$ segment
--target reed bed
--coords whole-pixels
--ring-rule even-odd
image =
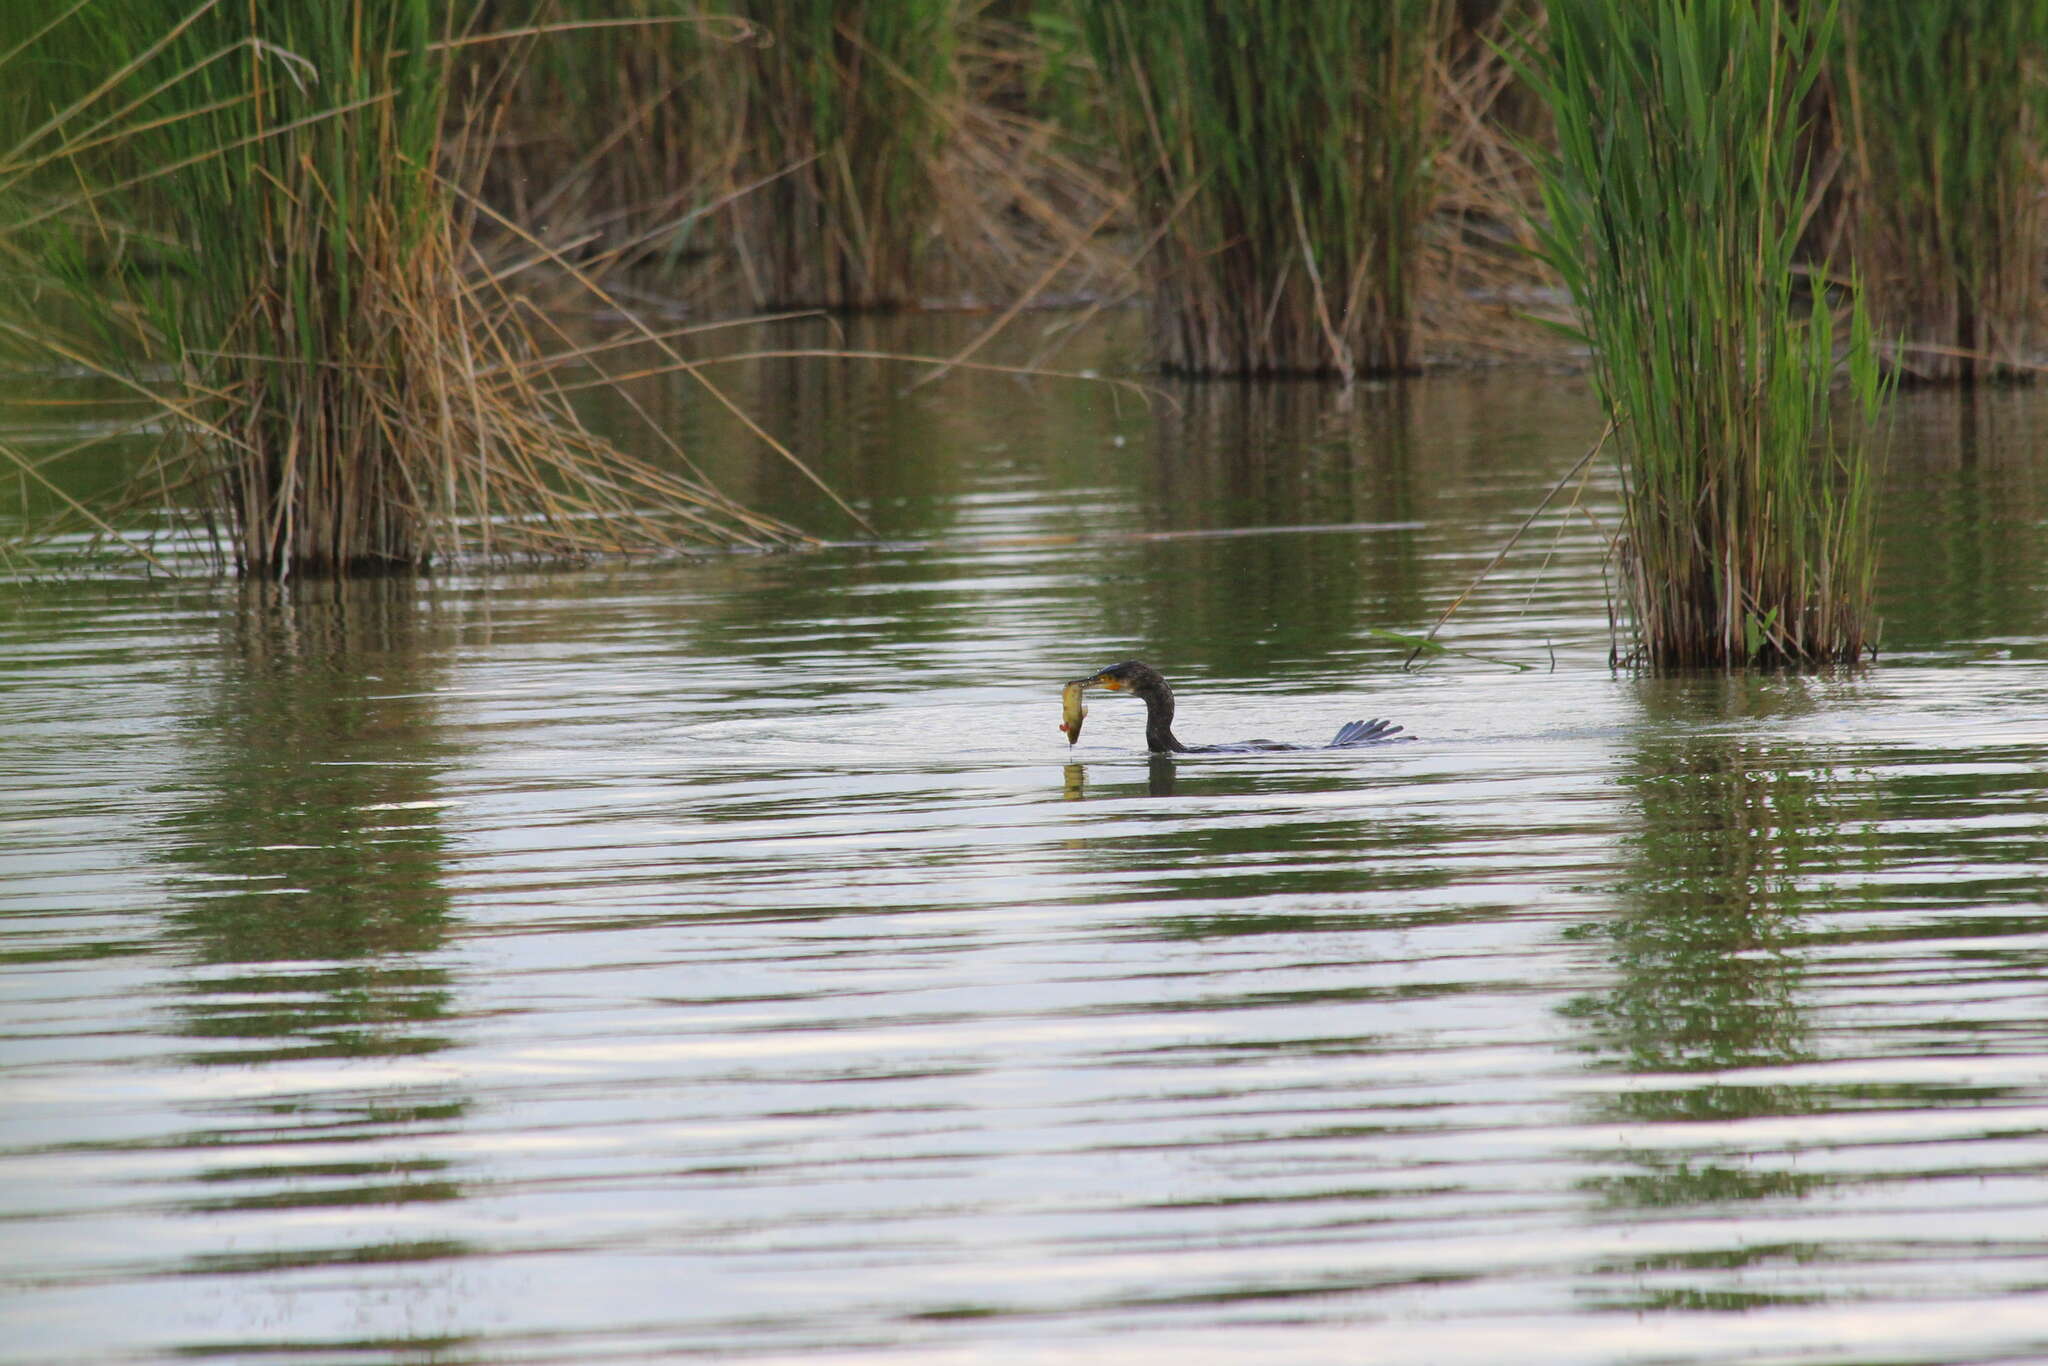
[[[439,161],[447,49],[430,0],[350,0],[256,7],[178,0],[84,0],[36,31],[16,11],[0,21],[29,93],[15,104],[0,239],[19,254],[5,331],[27,349],[127,377],[169,420],[163,450],[130,484],[134,503],[185,512],[203,522],[221,556],[249,575],[356,573],[418,567],[458,554],[572,556],[708,544],[790,544],[797,533],[739,507],[702,481],[626,456],[584,431],[551,374],[566,358],[542,358],[533,313],[470,253],[468,223]]]
[[[1112,173],[1073,129],[1074,102],[1048,86],[1074,87],[1058,25],[1044,9],[1019,19],[977,0],[905,8],[723,3],[719,0],[532,0],[506,22],[528,40],[469,44],[458,67],[458,86],[476,92],[457,116],[463,127],[488,129],[485,202],[601,279],[632,272],[631,289],[694,309],[725,313],[784,308],[986,307],[1027,297],[1071,299],[1114,292],[1129,266],[1098,230],[1121,204]]]
[[[492,210],[599,276],[617,269],[649,267],[697,295],[712,291],[727,249],[722,213],[743,156],[744,120],[729,98],[713,98],[719,66],[732,62],[735,45],[773,41],[740,16],[677,0],[523,0],[491,5],[492,31],[471,33],[454,55],[450,73],[456,95],[451,139],[481,152],[477,191]]]
[[[56,0],[0,7],[0,344],[128,378],[173,435],[132,496],[198,511],[230,561],[257,575],[402,567],[481,552],[565,555],[698,544],[788,544],[795,533],[732,505],[674,450],[658,463],[630,460],[579,427],[569,395],[610,352],[572,343],[518,289],[533,264],[619,315],[624,297],[676,310],[1007,305],[958,362],[1033,301],[1105,306],[1148,293],[1157,364],[1183,374],[1408,372],[1428,357],[1541,357],[1526,318],[1568,283],[1625,451],[1634,654],[1652,665],[1854,659],[1869,635],[1869,467],[1836,410],[1878,402],[1877,353],[1926,378],[1985,378],[2030,370],[2040,289],[2048,1],[1758,0],[1212,0],[1133,5],[973,0],[377,0]],[[1504,34],[1526,25],[1542,55],[1503,63]],[[1829,393],[1846,355],[1850,405]],[[662,369],[704,374],[674,350]]]
[[[1624,583],[1635,635],[1632,658],[1652,667],[1854,663],[1872,638],[1871,460],[1866,445],[1835,429],[1831,393],[1838,338],[1846,348],[1850,395],[1868,417],[1882,397],[1870,327],[1854,288],[1845,301],[1801,297],[1798,252],[1812,186],[1800,112],[1826,58],[1827,18],[1770,0],[1551,0],[1544,49],[1530,71],[1556,116],[1557,151],[1545,168],[1545,254],[1570,287],[1594,352],[1598,388],[1624,440]]]
[[[1559,353],[1556,325],[1570,316],[1557,302],[1557,279],[1541,259],[1532,223],[1541,204],[1539,181],[1527,149],[1550,142],[1547,107],[1522,77],[1511,57],[1517,36],[1542,17],[1539,0],[1464,0],[1451,6],[1451,23],[1428,63],[1429,103],[1435,122],[1431,204],[1411,260],[1416,353],[1422,364],[1553,361]]]
[[[1842,40],[1834,72],[1838,123],[1848,158],[1843,233],[1882,333],[1908,342],[1898,353],[1899,368],[1916,379],[1964,382],[2031,374],[2029,347],[2038,327],[2042,286],[2042,175],[2048,164],[2048,0],[1844,0],[1841,11]]]
[[[948,130],[947,109],[957,87],[958,0],[745,0],[734,9],[762,35],[719,66],[718,102],[739,114],[736,194],[729,201],[740,275],[758,308],[896,309],[918,301],[918,263],[931,243],[938,159]]]
[[[1129,294],[1134,272],[1118,238],[1128,220],[1129,198],[1114,157],[1097,136],[1093,83],[1078,56],[1078,34],[1059,5],[1011,6],[981,0],[964,5],[958,29],[956,89],[944,106],[946,137],[934,171],[933,237],[919,264],[927,302],[957,307],[1094,305]]]
[[[1102,77],[1108,119],[1135,183],[1140,223],[1146,238],[1156,360],[1169,371],[1197,374],[1357,374],[1414,368],[1411,304],[1413,243],[1430,195],[1430,109],[1424,72],[1442,23],[1436,0],[1179,0],[1168,5],[1081,5],[1082,27]]]

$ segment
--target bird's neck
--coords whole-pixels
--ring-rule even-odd
[[[1173,735],[1171,728],[1175,707],[1171,689],[1162,681],[1158,688],[1143,695],[1148,711],[1146,734],[1149,751],[1154,752],[1183,752],[1188,748]]]

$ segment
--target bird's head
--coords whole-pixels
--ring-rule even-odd
[[[1165,679],[1155,670],[1140,661],[1126,661],[1100,670],[1093,675],[1079,681],[1085,687],[1092,687],[1114,692],[1128,692],[1141,697],[1154,694],[1169,693]]]

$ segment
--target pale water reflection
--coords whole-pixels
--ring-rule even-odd
[[[294,588],[19,582],[0,590],[0,948],[6,955],[1,1358],[13,1362],[1277,1361],[1964,1361],[2048,1356],[2048,515],[2038,396],[1908,397],[1888,494],[1887,659],[1857,676],[1641,679],[1608,671],[1599,527],[1579,514],[1551,525],[1453,624],[1455,656],[1409,674],[1385,631],[1422,631],[1598,429],[1583,391],[1543,377],[1445,379],[1338,400],[1316,386],[1185,389],[1178,415],[991,380],[912,395],[857,372],[799,384],[787,424],[895,541],[781,558]],[[1057,730],[1060,681],[1136,654],[1173,675],[1187,739],[1322,739],[1353,715],[1389,715],[1418,742],[1354,752],[1147,758],[1138,703],[1100,696],[1073,751]],[[735,490],[814,514],[786,471],[735,466]],[[1160,539],[1133,533],[1338,527]]]

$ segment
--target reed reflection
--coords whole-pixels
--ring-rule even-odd
[[[1622,885],[1624,911],[1587,932],[1606,940],[1617,981],[1607,992],[1578,999],[1572,1014],[1592,1028],[1593,1046],[1613,1064],[1640,1073],[1707,1071],[1797,1060],[1807,1056],[1807,1028],[1797,999],[1796,920],[1809,895],[1800,878],[1828,821],[1815,779],[1793,755],[1751,742],[1715,738],[1660,743],[1641,752],[1633,785],[1644,827],[1633,842],[1634,870]]]
[[[449,902],[440,877],[445,843],[434,814],[439,764],[433,737],[432,681],[419,659],[415,585],[388,579],[352,583],[248,584],[226,621],[225,666],[215,707],[189,725],[193,800],[167,817],[182,895],[170,919],[175,933],[202,965],[241,965],[245,971],[201,976],[185,1027],[197,1038],[247,1040],[243,1048],[201,1051],[194,1060],[245,1063],[291,1057],[433,1051],[445,1041],[418,1028],[446,1011],[446,972],[418,961],[445,940]]]
[[[1364,627],[1410,623],[1424,613],[1426,583],[1416,521],[1418,509],[1409,391],[1405,386],[1352,392],[1305,384],[1224,384],[1187,386],[1177,393],[1180,408],[1161,412],[1154,424],[1139,496],[1148,529],[1177,531],[1360,525],[1359,530],[1176,540],[1119,548],[1109,562],[1098,599],[1103,635],[1138,642],[1184,671],[1268,676],[1347,648]]]
[[[440,1083],[304,1090],[294,1064],[432,1053],[450,1046],[438,1025],[450,1013],[450,972],[431,957],[446,941],[451,909],[441,875],[446,843],[436,816],[444,754],[435,732],[436,667],[423,643],[418,583],[406,580],[245,585],[224,617],[223,665],[211,705],[189,724],[188,798],[164,818],[176,897],[167,931],[191,961],[178,1029],[197,1043],[187,1057],[194,1065],[278,1066],[276,1091],[208,1108],[190,1141],[218,1152],[218,1161],[193,1173],[200,1189],[185,1207],[207,1214],[400,1205],[456,1199],[461,1193],[441,1159],[391,1153],[381,1141],[423,1127],[441,1127],[468,1111],[468,1099]],[[335,1249],[327,1232],[311,1247],[279,1246],[233,1254],[266,1267],[417,1260],[449,1254],[447,1239],[423,1244],[380,1236]],[[238,1150],[298,1144],[299,1160],[237,1160]],[[188,1271],[222,1270],[201,1256]]]
[[[2041,462],[2038,421],[2030,394],[2009,389],[1972,387],[1959,390],[1917,392],[1896,407],[1894,448],[1878,510],[1883,556],[1878,569],[1879,597],[1885,604],[1885,645],[1889,650],[1937,648],[1956,639],[2035,638],[2048,631],[2048,597],[2038,590],[2048,563],[2048,547],[2039,530],[2048,520],[2048,466]]]
[[[932,320],[873,315],[826,319],[811,316],[713,330],[707,337],[677,339],[675,354],[711,361],[743,354],[750,358],[696,375],[678,373],[668,351],[651,348],[620,351],[614,370],[645,373],[618,394],[593,395],[589,405],[599,427],[636,452],[669,448],[748,506],[773,511],[825,538],[852,539],[867,534],[836,500],[854,505],[882,537],[944,534],[958,529],[973,470],[957,452],[998,448],[1017,437],[1015,417],[980,404],[946,401],[908,387],[931,368],[878,357],[947,353],[931,342]],[[705,396],[706,378],[719,385],[746,419]],[[767,431],[802,463],[802,467],[766,446],[760,432]],[[948,384],[974,383],[974,376],[962,374]]]
[[[1613,984],[1566,1005],[1597,1068],[1637,1075],[1642,1083],[1590,1102],[1597,1122],[1658,1123],[1723,1121],[1824,1111],[1838,1100],[1810,1086],[1731,1080],[1693,1084],[1681,1076],[1803,1062],[1814,1057],[1813,1026],[1802,991],[1804,918],[1834,897],[1821,879],[1846,859],[1843,805],[1830,770],[1796,747],[1744,736],[1687,733],[1699,724],[1699,691],[1721,688],[1720,706],[1753,715],[1799,697],[1780,680],[1749,679],[1646,683],[1650,708],[1682,729],[1641,743],[1628,782],[1639,818],[1614,916],[1581,928],[1580,936],[1605,943]],[[1606,1202],[1628,1206],[1690,1205],[1805,1193],[1818,1177],[1720,1153],[1629,1153],[1625,1172],[1588,1183]]]

